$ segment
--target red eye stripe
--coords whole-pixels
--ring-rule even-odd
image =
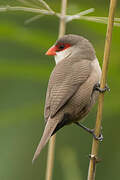
[[[61,51],[66,49],[70,47],[71,45],[67,43],[60,43],[55,46],[56,50],[57,51]]]

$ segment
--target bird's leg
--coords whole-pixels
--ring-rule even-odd
[[[94,133],[94,129],[91,129],[86,127],[82,124],[78,122],[75,122],[76,125],[82,128],[91,134],[92,134],[95,139],[101,141],[103,140],[103,135],[101,134],[97,137]]]
[[[103,93],[106,91],[110,91],[110,89],[107,84],[105,87],[106,88],[101,89],[100,87],[100,83],[96,83],[93,88],[93,92],[95,90],[100,92]]]

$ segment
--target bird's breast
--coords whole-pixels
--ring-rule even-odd
[[[101,67],[100,66],[97,58],[95,58],[92,62],[91,64],[92,66],[93,73],[95,73],[97,79],[100,81],[101,77]]]

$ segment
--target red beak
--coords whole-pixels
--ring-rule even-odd
[[[53,46],[51,48],[50,47],[46,53],[46,55],[52,56],[56,55],[56,48],[57,47]]]

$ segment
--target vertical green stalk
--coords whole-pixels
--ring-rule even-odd
[[[110,3],[109,14],[108,19],[108,23],[106,37],[104,52],[103,64],[102,69],[102,75],[101,79],[100,88],[105,88],[106,83],[107,73],[109,61],[110,49],[112,36],[112,32],[114,20],[115,8],[116,8],[117,0],[111,0]],[[98,152],[99,146],[99,141],[98,141],[94,139],[93,140],[91,155],[89,167],[88,174],[88,180],[95,180],[96,166]],[[104,94],[102,93],[99,94],[98,108],[96,120],[95,131],[95,135],[98,136],[99,136],[101,130],[101,126],[102,114],[103,108]]]
[[[54,161],[54,157],[55,145],[56,135],[53,135],[50,140],[49,142],[48,153],[47,161],[46,176],[46,180],[52,180],[52,173]],[[58,37],[60,38],[61,37],[65,34],[66,26],[66,18],[65,20],[67,5],[67,0],[62,0],[61,13],[60,23],[59,28],[59,33]]]

